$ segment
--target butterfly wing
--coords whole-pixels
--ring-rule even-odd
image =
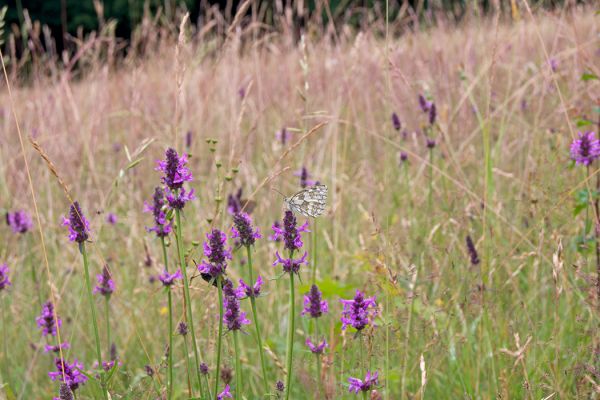
[[[293,212],[298,213],[306,217],[315,217],[320,216],[324,212],[326,203],[328,190],[326,185],[319,184],[312,186],[293,195],[287,202],[288,206]]]

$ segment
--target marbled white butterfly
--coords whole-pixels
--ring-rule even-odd
[[[298,213],[306,217],[312,217],[314,218],[321,215],[325,209],[328,189],[326,185],[318,184],[307,188],[287,198],[284,198],[284,202],[288,209],[295,213]]]

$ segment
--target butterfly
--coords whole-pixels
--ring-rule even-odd
[[[298,192],[290,197],[284,198],[284,203],[288,209],[295,213],[298,213],[306,217],[312,217],[314,218],[323,214],[326,205],[328,189],[326,185],[321,184],[317,184]]]

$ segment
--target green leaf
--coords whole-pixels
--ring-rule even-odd
[[[582,81],[597,80],[599,79],[598,76],[592,73],[587,72],[582,74],[581,79]]]
[[[137,159],[131,162],[127,165],[125,169],[128,170],[133,168],[139,164],[144,158],[143,157],[138,159]]]
[[[578,127],[581,127],[593,125],[593,122],[589,120],[585,119],[578,119],[576,123],[577,128]]]

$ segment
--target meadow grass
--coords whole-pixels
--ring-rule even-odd
[[[526,398],[594,398],[600,387],[596,261],[592,227],[585,227],[584,213],[573,216],[583,189],[595,187],[597,163],[587,171],[569,161],[569,145],[579,128],[582,117],[598,121],[598,79],[581,80],[583,73],[599,75],[599,20],[592,7],[528,13],[524,6],[519,19],[469,18],[457,27],[441,19],[429,29],[403,29],[380,20],[360,32],[337,26],[336,41],[308,34],[298,46],[286,29],[250,41],[253,30],[231,29],[225,41],[206,36],[149,36],[146,56],[125,58],[118,66],[99,61],[105,45],[93,40],[81,46],[81,71],[33,66],[30,80],[23,84],[8,66],[12,100],[3,84],[0,120],[0,206],[3,211],[24,209],[34,216],[34,228],[20,236],[1,225],[0,262],[9,265],[12,286],[0,292],[2,311],[1,396],[11,400],[56,397],[59,385],[47,376],[55,368],[36,323],[43,302],[52,299],[62,320],[61,338],[71,344],[64,357],[81,360],[89,371],[97,357],[79,252],[60,223],[72,200],[78,200],[91,225],[91,239],[86,245],[92,279],[107,263],[116,286],[105,314],[102,299],[95,297],[103,360],[108,359],[108,331],[121,364],[108,374],[111,398],[152,399],[167,390],[168,298],[156,278],[168,256],[170,272],[187,263],[190,303],[184,304],[186,288],[180,280],[171,287],[174,327],[192,315],[199,352],[194,350],[190,335],[173,337],[173,396],[179,400],[199,393],[197,367],[188,371],[188,361],[207,362],[210,382],[200,380],[205,392],[214,391],[219,302],[216,289],[200,278],[193,264],[203,261],[202,242],[214,226],[230,235],[232,217],[224,211],[227,195],[243,187],[244,197],[257,202],[251,216],[263,235],[251,249],[235,248],[226,273],[235,282],[246,277],[250,250],[254,272],[265,278],[264,295],[255,301],[264,351],[268,390],[275,397],[275,382],[285,380],[290,281],[272,264],[281,245],[268,240],[273,222],[283,218],[283,200],[271,187],[290,195],[301,188],[294,172],[305,166],[313,179],[329,186],[328,209],[303,239],[310,256],[318,254],[314,280],[329,303],[329,312],[319,319],[318,328],[330,346],[316,361],[303,343],[315,328],[309,318],[300,316],[302,298],[313,282],[313,265],[302,266],[295,287],[296,320],[290,399],[350,399],[348,376],[364,378],[366,370],[379,371],[376,399]],[[150,200],[161,176],[153,168],[168,146],[187,153],[197,198],[181,211],[181,249],[172,232],[164,251],[160,240],[146,230],[153,216],[143,213],[143,200]],[[221,367],[245,371],[238,399],[265,398],[263,370],[253,322],[240,333],[223,335]],[[340,326],[341,299],[351,299],[357,288],[378,301],[379,317],[359,335]],[[88,382],[77,391],[79,399],[103,398],[99,384]],[[437,106],[435,125],[419,107],[420,93]],[[473,265],[465,239],[470,235],[481,261]],[[27,137],[43,150],[53,165],[51,170]],[[18,117],[25,152],[21,150],[12,107]],[[252,320],[254,304],[243,300],[240,305]],[[291,136],[285,144],[275,136],[284,127]],[[395,131],[390,116],[396,111],[403,127]],[[117,215],[116,225],[106,223],[108,212]],[[437,143],[428,150],[425,133]],[[594,220],[598,208],[589,207],[589,218]],[[580,246],[582,230],[589,239]]]

